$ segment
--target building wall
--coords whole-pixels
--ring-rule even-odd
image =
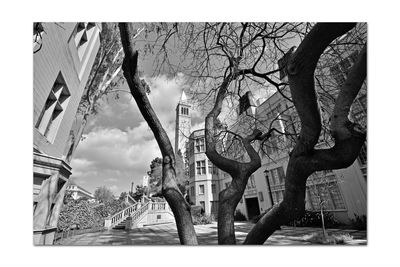
[[[204,130],[199,130],[194,132],[190,136],[188,145],[189,161],[189,169],[192,168],[189,175],[189,197],[194,204],[200,206],[203,201],[204,203],[204,209],[207,214],[211,214],[211,201],[218,201],[218,189],[216,189],[216,193],[212,194],[212,184],[216,184],[216,187],[218,187],[218,182],[216,175],[213,175],[209,170],[208,163],[209,161],[205,153],[205,142],[204,145],[204,149],[202,149],[197,153],[195,145],[197,139],[204,139]],[[197,162],[201,161],[205,161],[205,173],[198,174],[197,169]],[[204,192],[202,195],[200,192],[200,186],[204,186]],[[194,195],[192,194],[194,189]]]
[[[33,132],[34,164],[33,199],[36,203],[36,197],[40,191],[43,181],[51,175],[57,173],[59,179],[58,191],[68,179],[71,173],[71,167],[65,162],[63,153],[67,144],[68,138],[78,107],[86,83],[100,45],[99,33],[102,25],[93,23],[91,28],[86,31],[87,42],[80,46],[80,57],[78,54],[78,49],[75,39],[78,23],[43,23],[44,32],[42,32],[42,48],[37,52],[33,54],[33,79]],[[60,74],[61,74],[70,94],[55,126],[53,137],[46,137],[38,130],[37,125],[45,106],[46,102],[53,87]]]
[[[34,111],[33,115],[34,143],[34,147],[43,153],[56,157],[61,158],[63,153],[76,112],[85,86],[100,43],[99,38],[100,26],[98,25],[91,30],[84,55],[80,61],[74,39],[74,32],[78,23],[44,23],[43,45],[40,51],[34,54],[34,77],[33,85],[34,93]],[[60,71],[71,94],[57,131],[54,140],[49,140],[35,128],[46,101]]]

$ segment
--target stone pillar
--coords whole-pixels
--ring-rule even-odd
[[[109,218],[105,219],[104,227],[105,227],[109,229],[111,228],[111,220],[112,219]]]
[[[126,218],[125,226],[125,230],[129,230],[132,229],[132,217],[130,216]]]

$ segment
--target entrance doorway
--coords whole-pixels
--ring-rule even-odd
[[[260,215],[260,211],[259,207],[258,198],[256,197],[252,197],[254,198],[245,198],[245,202],[247,210],[248,219],[250,220],[254,217]]]

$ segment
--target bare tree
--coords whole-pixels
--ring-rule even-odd
[[[138,52],[135,48],[132,39],[136,32],[129,24],[121,23],[119,25],[121,40],[125,54],[122,68],[126,80],[130,89],[131,93],[137,104],[141,113],[148,124],[154,135],[162,154],[163,161],[162,166],[162,192],[170,206],[174,214],[180,240],[181,244],[193,245],[197,244],[197,237],[194,228],[190,211],[190,206],[185,200],[179,189],[176,181],[175,160],[175,154],[167,134],[160,122],[150,103],[146,94],[146,89],[141,82],[139,78],[138,67]]]
[[[295,146],[291,153],[285,179],[285,191],[283,201],[264,215],[246,237],[245,244],[262,244],[279,226],[304,214],[304,203],[307,178],[315,171],[344,168],[350,166],[357,157],[366,137],[366,133],[354,123],[348,119],[350,108],[359,91],[366,76],[366,45],[362,50],[355,64],[351,69],[345,82],[340,89],[335,105],[331,121],[330,128],[335,144],[331,149],[315,149],[321,132],[321,117],[317,102],[314,84],[314,74],[317,63],[322,53],[333,40],[351,30],[356,24],[336,23],[316,24],[302,42],[297,50],[290,56],[286,69],[288,73],[290,88],[296,109],[301,121],[301,130]]]

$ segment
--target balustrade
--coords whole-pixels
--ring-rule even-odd
[[[140,216],[148,210],[169,210],[169,205],[168,207],[167,202],[147,202],[145,203],[136,203],[133,205],[123,210],[108,218],[105,222],[105,227],[111,228],[124,220],[128,217],[130,216],[132,217],[132,221],[134,222],[140,218]]]

